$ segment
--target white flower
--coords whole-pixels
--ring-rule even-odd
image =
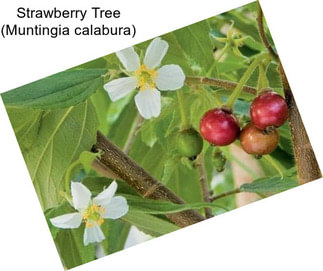
[[[104,88],[108,93],[112,101],[116,101],[125,96],[137,88],[139,92],[135,97],[135,102],[139,112],[145,119],[148,119],[159,116],[161,109],[161,99],[159,91],[174,90],[181,88],[184,84],[185,76],[180,66],[172,64],[163,66],[158,68],[168,49],[168,43],[160,38],[155,38],[149,45],[146,51],[143,63],[141,66],[139,57],[132,46],[116,53],[117,56],[130,76],[113,80],[104,85]]]
[[[63,215],[50,219],[51,223],[56,227],[64,229],[72,229],[77,228],[81,225],[82,221],[85,223],[85,229],[83,241],[85,246],[91,243],[99,243],[103,241],[105,237],[100,227],[104,221],[104,219],[110,218],[111,219],[116,219],[125,215],[128,211],[128,205],[126,199],[121,196],[113,197],[117,189],[117,184],[114,180],[108,188],[91,200],[91,193],[83,184],[76,182],[72,182],[71,187],[73,206],[78,212]]]

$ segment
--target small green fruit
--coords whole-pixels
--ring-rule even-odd
[[[202,151],[203,145],[203,140],[199,133],[195,130],[195,129],[191,128],[190,129],[184,130],[179,133],[177,137],[177,149],[179,153],[183,156],[191,159],[196,158],[197,155]]]
[[[220,149],[216,148],[213,155],[213,164],[217,172],[222,172],[224,169],[226,162],[226,158],[223,153]]]

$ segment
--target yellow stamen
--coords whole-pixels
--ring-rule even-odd
[[[145,64],[142,64],[140,67],[134,74],[137,77],[138,81],[138,85],[137,87],[141,90],[139,91],[144,91],[148,89],[146,88],[152,89],[156,88],[155,80],[158,74],[156,70],[154,69],[148,69]]]
[[[82,217],[86,227],[89,228],[93,227],[96,225],[101,226],[104,222],[103,214],[105,213],[105,208],[96,204],[92,204],[84,212]]]

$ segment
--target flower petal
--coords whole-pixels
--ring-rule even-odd
[[[118,197],[114,197],[107,206],[104,206],[106,210],[104,214],[103,215],[104,218],[116,219],[121,217],[125,215],[128,212],[129,208],[129,207],[125,198],[121,196],[116,196]]]
[[[63,215],[53,218],[50,219],[50,221],[55,227],[65,229],[71,229],[78,228],[80,225],[82,221],[82,215],[79,213],[69,213],[71,214],[67,214]]]
[[[102,242],[105,238],[105,237],[100,227],[101,226],[95,225],[92,227],[86,227],[85,230],[83,240],[85,246],[86,246],[91,243],[98,243]]]
[[[87,187],[82,184],[78,182],[72,182],[71,185],[71,191],[73,202],[74,208],[78,210],[83,210],[87,208],[90,202],[91,198],[91,193],[87,188]]]
[[[145,54],[144,63],[147,67],[151,69],[156,67],[159,66],[167,51],[169,46],[167,42],[158,37],[153,40],[148,46]]]
[[[157,76],[155,80],[158,89],[163,90],[175,90],[180,88],[184,86],[185,75],[183,71],[180,66],[172,64],[170,65],[166,65],[161,67],[157,72]]]
[[[113,102],[118,100],[122,98],[128,94],[132,91],[137,87],[138,81],[136,77],[132,76],[133,77],[126,77],[113,80],[104,85],[104,89],[107,91],[110,98]]]
[[[117,189],[117,185],[116,181],[113,181],[109,186],[108,188],[107,188],[95,197],[93,200],[94,203],[99,205],[101,206],[105,206],[109,204],[109,203],[113,197]]]
[[[158,117],[160,113],[161,109],[161,102],[160,93],[158,90],[154,89],[148,89],[144,91],[139,91],[139,92],[135,97],[135,102],[139,112],[144,119],[149,119],[153,117]]]
[[[130,47],[117,52],[115,53],[127,71],[134,71],[140,68],[140,60],[138,55],[135,51],[133,47]]]

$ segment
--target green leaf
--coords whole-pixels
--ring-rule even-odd
[[[133,100],[131,100],[128,105],[124,108],[116,120],[110,128],[108,134],[108,138],[121,149],[125,146],[127,140],[130,132],[132,128],[138,114],[138,113],[137,109]]]
[[[214,60],[213,55],[213,46],[210,35],[210,27],[207,21],[204,20],[177,30],[173,32],[177,38],[178,42],[187,56],[194,62],[200,65],[206,71],[210,67]]]
[[[129,210],[129,212],[121,219],[135,226],[140,230],[152,236],[157,237],[174,231],[178,229],[180,228],[174,224],[171,223],[166,220],[156,217],[152,215],[143,213],[144,212],[133,211]]]
[[[279,176],[268,177],[260,178],[250,183],[243,184],[240,188],[242,192],[264,193],[276,193],[284,191],[294,187],[298,186],[297,178],[296,174],[296,170],[297,169],[293,168],[292,169],[286,172],[285,171],[285,176],[282,178]]]
[[[98,130],[100,130],[103,134],[107,134],[109,126],[109,122],[107,117],[109,108],[110,108],[111,104],[112,104],[107,92],[103,89],[97,89],[99,90],[90,97],[95,109],[97,113],[99,124]]]
[[[106,238],[102,243],[104,251],[105,251],[106,255],[109,255],[123,249],[128,236],[131,225],[128,223],[119,219],[117,220],[105,220],[104,224],[101,227],[102,230]]]
[[[22,108],[12,109],[6,108],[17,139],[21,149],[23,153],[24,152],[29,150],[37,139],[41,123],[42,116],[44,115],[44,111],[38,110],[28,109]]]
[[[175,35],[173,31],[162,36],[163,39],[168,42],[169,46],[169,48],[166,55],[162,61],[162,64],[166,65],[167,64],[175,64],[180,65],[180,66],[183,70],[185,74],[189,74],[192,72],[191,68],[189,64],[189,60],[183,51],[183,50]]]
[[[180,157],[177,155],[172,155],[167,159],[163,170],[162,181],[165,184],[167,184],[170,180],[180,161]]]
[[[85,228],[83,223],[79,228],[70,230],[63,230],[59,231],[56,237],[55,242],[57,248],[64,266],[68,269],[72,268],[91,261],[95,260],[95,245],[91,244],[84,246],[83,242],[84,228]]]
[[[63,178],[66,171],[70,164],[77,159],[82,152],[86,150],[90,150],[96,139],[96,134],[98,125],[95,110],[89,100],[74,107],[70,107],[65,109],[48,111],[42,112],[41,119],[36,113],[31,116],[32,118],[37,117],[35,128],[30,130],[28,126],[19,127],[20,122],[21,110],[17,110],[12,108],[8,108],[8,114],[22,150],[24,158],[40,201],[44,210],[55,206],[60,203],[62,197],[59,192],[63,190]],[[33,141],[28,141],[29,150],[26,150],[26,142],[25,137],[29,138],[33,138]],[[28,109],[25,113],[29,113]]]
[[[226,209],[214,203],[209,203],[201,202],[193,203],[177,204],[167,201],[161,201],[157,200],[145,199],[137,196],[122,194],[126,198],[131,211],[141,212],[145,213],[154,214],[167,214],[180,212],[193,209],[199,209],[207,207]]]
[[[103,75],[107,71],[104,69],[88,69],[86,70],[70,70],[59,73],[12,90],[2,94],[3,100],[6,106],[17,107],[22,107],[38,109],[55,109],[64,108],[79,104],[84,101],[96,91],[103,83]]]

